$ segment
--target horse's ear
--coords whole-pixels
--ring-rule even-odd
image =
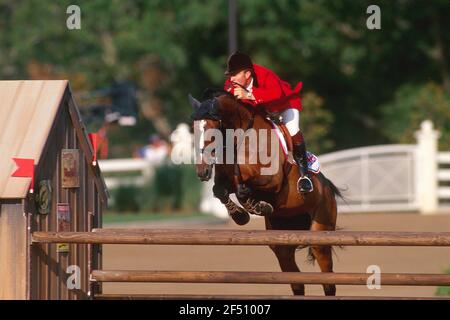
[[[201,104],[201,103],[190,94],[188,96],[190,104],[191,104],[194,109],[195,110],[199,109],[199,108]]]

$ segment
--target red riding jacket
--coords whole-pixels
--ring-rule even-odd
[[[287,109],[292,108],[302,111],[302,105],[299,93],[302,87],[302,82],[299,82],[293,90],[290,84],[282,80],[272,71],[266,68],[256,64],[253,65],[256,77],[253,81],[252,93],[256,100],[241,100],[245,103],[255,106],[263,105],[267,112],[280,112]],[[230,93],[234,93],[234,86],[228,78],[224,84],[224,89]]]

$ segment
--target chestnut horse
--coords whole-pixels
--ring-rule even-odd
[[[200,130],[201,163],[196,164],[197,175],[203,182],[211,179],[212,169],[215,164],[214,195],[226,206],[228,211],[235,222],[241,225],[249,222],[249,216],[247,212],[264,216],[266,229],[285,230],[299,230],[326,231],[335,230],[337,215],[337,208],[335,196],[341,196],[340,192],[333,183],[321,173],[311,176],[315,191],[305,194],[298,194],[297,189],[297,181],[299,177],[299,171],[297,165],[288,165],[286,157],[280,148],[272,156],[270,143],[263,143],[262,147],[268,149],[266,154],[270,154],[272,159],[279,162],[278,170],[270,175],[262,174],[260,170],[268,165],[262,165],[259,160],[255,164],[248,159],[253,151],[248,144],[233,140],[233,151],[237,154],[242,150],[246,161],[239,162],[229,163],[214,163],[215,157],[206,158],[203,153],[211,142],[206,138],[204,133],[209,129],[216,129],[224,132],[228,129],[259,130],[266,129],[269,133],[273,126],[257,108],[243,104],[225,91],[216,91],[212,98],[206,100],[201,103],[190,96],[190,102],[194,108],[194,112],[191,117],[197,130]],[[295,253],[298,246],[278,245],[270,246],[277,258],[282,272],[300,272],[295,260]],[[316,259],[322,272],[333,272],[332,250],[331,246],[311,246],[309,251],[311,259]],[[305,289],[303,284],[290,284],[294,295],[304,295]],[[327,284],[323,286],[325,295],[335,295],[336,291],[335,285]],[[230,193],[235,193],[243,209],[236,205],[229,197]],[[261,136],[256,135],[258,147]]]

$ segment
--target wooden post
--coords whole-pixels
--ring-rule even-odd
[[[437,158],[438,148],[437,144],[440,133],[434,130],[431,120],[422,121],[420,131],[416,132],[417,145],[416,158],[416,190],[419,202],[419,209],[422,214],[431,214],[436,213],[438,206],[438,163]]]

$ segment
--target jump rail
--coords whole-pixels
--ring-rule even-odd
[[[303,231],[281,230],[210,230],[206,229],[198,230],[184,229],[180,230],[168,229],[105,229],[94,229],[93,232],[33,232],[32,237],[32,243],[69,243],[92,244],[123,244],[188,245],[332,245],[355,246],[450,246],[450,232],[382,232],[366,231],[362,232],[356,231]]]
[[[135,270],[131,271],[111,270],[94,270],[91,275],[91,280],[99,282],[153,282],[176,283],[231,283],[264,284],[325,284],[348,285],[366,285],[368,278],[373,274],[355,273],[326,273],[304,272],[300,273],[296,272],[237,272],[207,271],[149,271]],[[410,286],[427,286],[450,285],[450,275],[426,274],[412,274],[382,273],[380,279],[380,285],[387,285]]]

